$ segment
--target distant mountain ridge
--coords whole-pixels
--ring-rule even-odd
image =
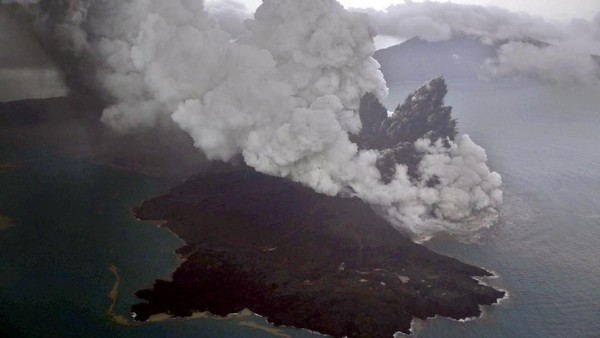
[[[482,67],[487,60],[497,58],[501,47],[512,42],[519,42],[542,49],[551,46],[549,43],[529,37],[510,40],[506,39],[489,42],[484,42],[481,38],[467,35],[460,35],[444,41],[429,42],[416,37],[394,46],[376,51],[374,57],[380,64],[387,83],[393,83],[409,81],[422,82],[427,81],[433,78],[442,77],[450,81],[471,80],[469,81],[479,80]],[[589,55],[598,67],[598,74],[600,74],[600,55]]]
[[[446,41],[430,42],[415,37],[406,41],[401,44],[377,51],[373,56],[381,65],[381,69],[387,82],[391,83],[403,81],[424,81],[442,76],[449,80],[474,80],[478,78],[477,69],[486,59],[496,57],[497,47],[493,45],[486,45],[476,38],[468,36],[460,36]]]

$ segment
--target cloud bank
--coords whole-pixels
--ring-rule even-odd
[[[532,78],[547,82],[565,85],[599,85],[598,71],[599,66],[590,55],[575,53],[571,50],[562,47],[550,46],[541,48],[527,43],[519,42],[510,42],[501,46],[496,59],[489,59],[482,68],[483,76],[495,78]]]
[[[591,54],[600,54],[600,12],[591,20],[576,19],[569,22],[552,21],[539,17],[491,6],[467,5],[444,2],[414,2],[408,1],[402,4],[390,6],[385,11],[352,9],[368,13],[376,24],[380,34],[405,39],[416,37],[431,42],[448,40],[456,36],[467,35],[479,38],[484,42],[501,46],[497,58],[486,63],[483,70],[486,78],[502,77],[524,78],[531,77],[539,80],[567,85],[578,84],[598,84],[597,69],[600,65],[592,60]],[[534,39],[550,43],[550,48],[539,48],[532,44],[519,43]]]
[[[58,36],[62,49],[91,58],[95,66],[94,75],[112,102],[104,111],[101,121],[121,131],[175,124],[192,137],[195,145],[211,159],[227,161],[238,157],[261,173],[289,178],[328,195],[353,194],[382,210],[394,225],[421,237],[440,231],[456,231],[465,219],[493,213],[502,200],[500,176],[487,168],[485,152],[466,136],[459,137],[447,147],[438,142],[420,141],[418,149],[425,155],[420,167],[421,179],[409,178],[406,166],[399,164],[390,183],[384,183],[375,163],[382,154],[374,150],[360,150],[349,138],[360,131],[359,102],[364,93],[372,93],[381,99],[388,93],[377,62],[372,58],[376,28],[365,14],[348,12],[335,0],[265,0],[252,19],[243,24],[249,32],[236,39],[223,29],[225,20],[212,16],[235,17],[241,8],[232,2],[206,7],[201,0],[161,0],[103,1],[81,0],[67,2],[46,2],[51,11],[37,8],[38,26]],[[428,182],[434,174],[441,182],[433,188]]]
[[[418,37],[427,41],[436,41],[447,40],[458,34],[465,34],[490,39],[515,39],[527,37],[534,37],[542,39],[549,39],[562,36],[566,33],[559,24],[548,21],[541,17],[537,17],[522,13],[516,13],[500,7],[457,4],[449,2],[416,2],[408,1],[404,3],[390,6],[384,12],[370,9],[364,10],[372,16],[381,34],[406,38]],[[364,11],[358,9],[352,10]]]

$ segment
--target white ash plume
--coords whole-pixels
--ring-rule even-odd
[[[375,29],[366,14],[348,12],[336,0],[265,0],[252,19],[244,24],[249,32],[236,39],[222,29],[200,0],[105,0],[62,2],[64,14],[62,23],[78,26],[77,39],[65,39],[70,50],[88,55],[96,64],[95,75],[113,103],[104,112],[101,120],[119,130],[154,127],[174,123],[191,135],[196,146],[210,158],[226,161],[241,155],[248,165],[263,173],[284,177],[303,183],[318,192],[333,195],[351,191],[366,202],[385,210],[398,228],[408,229],[419,237],[460,226],[460,220],[499,206],[501,199],[499,176],[487,170],[485,152],[466,137],[444,142],[444,146],[419,144],[417,148],[425,154],[420,169],[423,178],[416,181],[409,176],[406,165],[398,164],[390,183],[383,182],[377,163],[382,154],[380,150],[360,149],[350,138],[362,129],[358,110],[361,97],[369,92],[382,99],[388,92],[377,62],[373,58]],[[441,183],[431,188],[424,180],[431,175],[437,175]],[[52,7],[53,3],[41,1],[41,14],[45,5]],[[427,226],[440,223],[439,219],[452,226]]]
[[[390,6],[386,10],[358,9],[352,10],[369,13],[381,34],[406,40],[415,37],[432,42],[449,40],[456,37],[465,36],[476,37],[485,43],[499,47],[497,57],[488,60],[486,64],[481,65],[483,78],[490,80],[498,78],[503,79],[509,78],[520,80],[533,79],[563,85],[591,85],[600,86],[600,57],[593,55],[600,55],[600,10],[593,20],[576,19],[566,22],[547,19],[492,6],[469,5],[446,2],[408,2]]]

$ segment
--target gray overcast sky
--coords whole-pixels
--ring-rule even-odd
[[[467,4],[490,5],[506,8],[515,11],[522,11],[534,15],[538,15],[553,19],[565,20],[569,20],[573,18],[580,18],[589,19],[593,18],[596,13],[600,12],[600,0],[454,0],[449,2]],[[391,4],[403,3],[403,0],[337,0],[348,7],[370,7],[382,9]],[[263,1],[259,0],[247,0],[242,2],[246,3],[253,10]],[[422,2],[422,0],[414,0],[414,2]]]

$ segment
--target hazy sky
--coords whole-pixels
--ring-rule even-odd
[[[596,13],[600,12],[600,0],[454,0],[450,2],[458,3],[486,5],[492,5],[509,9],[515,11],[523,11],[535,15],[539,15],[554,19],[565,20],[569,20],[573,18],[580,18],[589,19],[593,18]],[[403,3],[403,0],[337,0],[348,7],[370,7],[382,9],[391,4]],[[259,0],[248,0],[243,2],[253,9],[263,1]],[[414,2],[422,2],[422,0],[414,0]]]

